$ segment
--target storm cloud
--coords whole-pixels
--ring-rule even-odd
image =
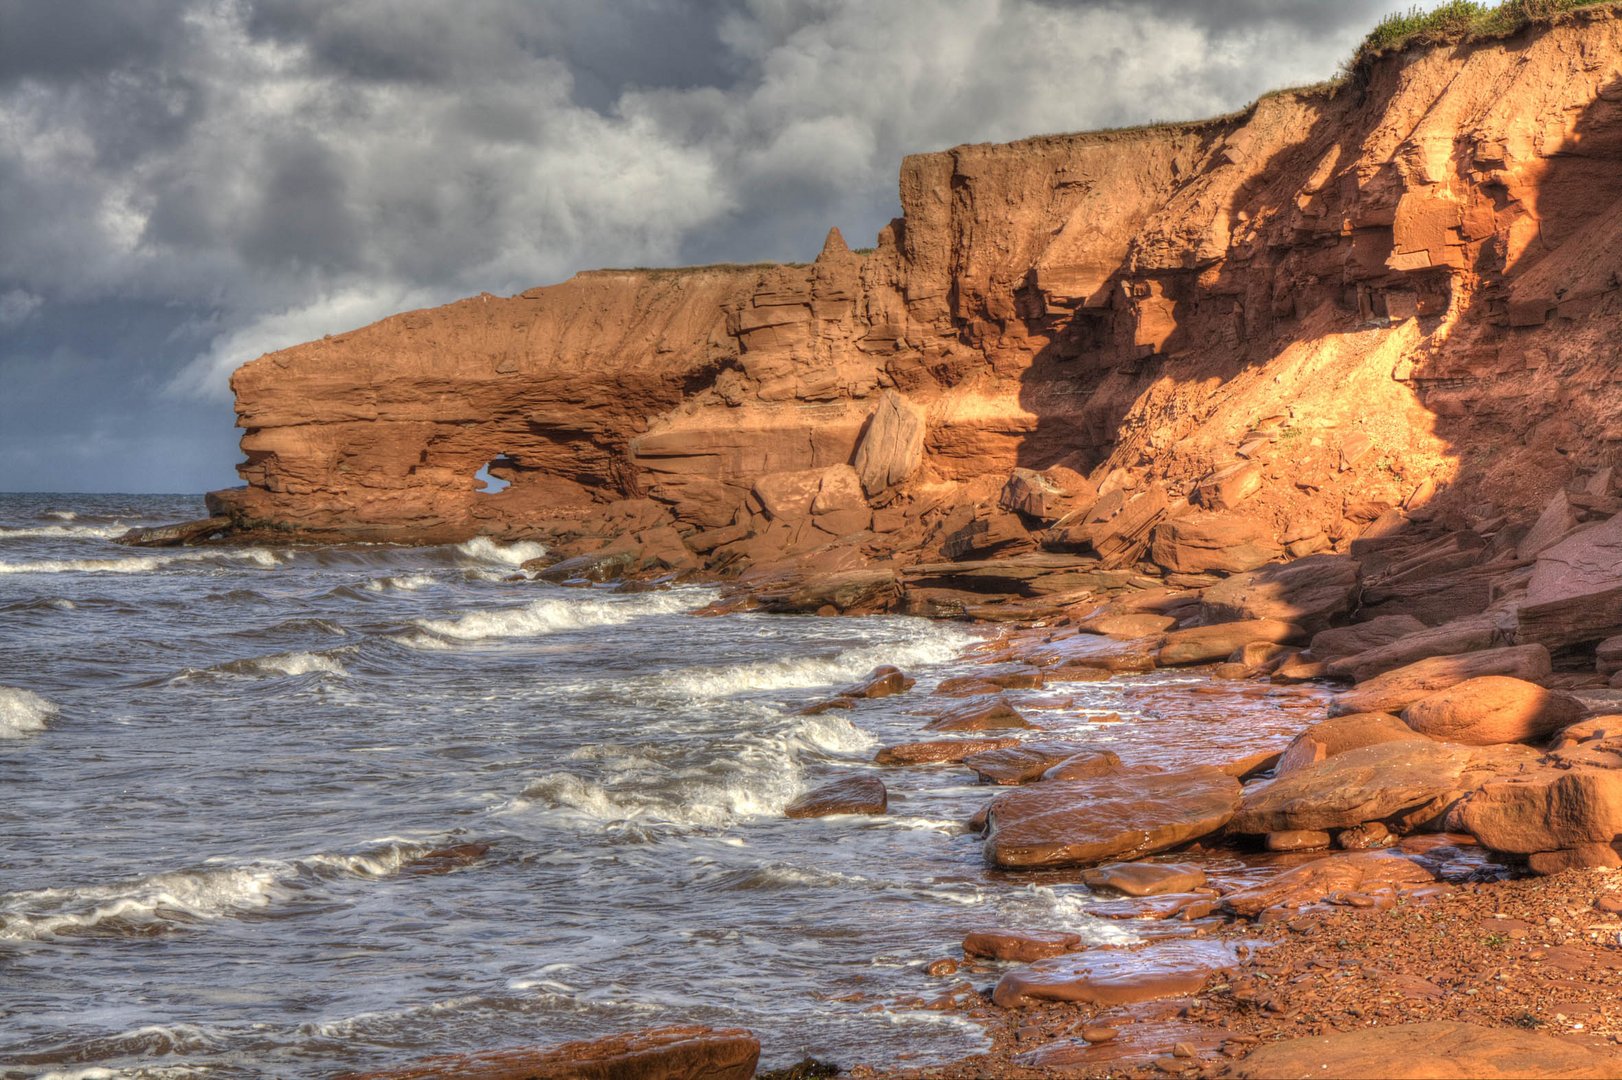
[[[473,0],[348,0],[83,0],[71,4],[0,0],[0,490],[198,490],[235,482],[228,372],[262,352],[479,291],[511,293],[594,266],[809,259],[831,224],[862,244],[896,213],[896,173],[901,155],[963,143],[1223,113],[1274,87],[1327,78],[1378,18],[1407,0],[717,0]]]

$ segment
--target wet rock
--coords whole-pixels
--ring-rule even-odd
[[[429,851],[407,862],[402,868],[403,873],[421,876],[434,876],[446,874],[479,861],[491,849],[488,843],[470,842],[446,846]]]
[[[1026,1068],[1049,1070],[1060,1075],[1109,1076],[1135,1074],[1158,1053],[1176,1045],[1186,1045],[1200,1056],[1219,1047],[1226,1032],[1176,1020],[1152,1020],[1132,1023],[1120,1027],[1092,1026],[1082,1029],[1080,1039],[1060,1039],[1012,1057],[1014,1063]],[[1194,1069],[1195,1063],[1173,1059]]]
[[[897,695],[908,691],[916,684],[916,680],[909,677],[899,669],[893,666],[885,665],[876,668],[856,684],[839,691],[837,696],[846,698],[875,699]]]
[[[1147,613],[1123,613],[1093,616],[1078,623],[1076,629],[1083,633],[1101,635],[1120,640],[1131,640],[1151,637],[1162,634],[1176,626],[1176,619],[1169,616]]]
[[[776,613],[870,613],[893,610],[899,598],[898,576],[893,569],[880,567],[850,570],[826,574],[809,573],[784,584],[755,590],[754,596],[761,610]]]
[[[943,958],[928,964],[925,968],[925,973],[932,977],[946,977],[957,973],[959,965],[955,960],[948,958]]]
[[[1426,624],[1411,615],[1395,614],[1380,616],[1368,621],[1321,631],[1312,637],[1308,650],[1314,660],[1327,663],[1388,645],[1409,635],[1427,630]],[[1444,650],[1451,653],[1459,650]]]
[[[1064,759],[1043,772],[1041,779],[1046,782],[1080,780],[1108,774],[1120,769],[1120,760],[1113,752],[1106,750],[1087,750]]]
[[[1078,934],[1060,931],[1017,931],[993,929],[970,932],[965,938],[962,945],[965,956],[1002,961],[1032,962],[1069,953],[1083,947],[1083,938]]]
[[[1097,950],[1046,959],[1004,976],[993,991],[993,1003],[1004,1008],[1019,1008],[1047,1001],[1069,1001],[1105,1006],[1130,1004],[1197,992],[1212,973],[1237,965],[1235,948],[1227,942],[1185,939],[1168,941],[1137,951]]]
[[[749,1080],[754,1077],[760,1051],[759,1040],[744,1029],[717,1029],[700,1026],[671,1026],[541,1048],[519,1048],[480,1053],[440,1055],[407,1065],[363,1074],[349,1074],[343,1080],[443,1080],[449,1076],[464,1080],[703,1080]]]
[[[976,731],[1027,728],[1032,726],[1007,700],[1000,695],[971,699],[954,708],[939,713],[925,728],[934,731]]]
[[[992,750],[997,750],[1019,745],[1019,739],[1012,737],[975,739],[971,738],[919,741],[882,748],[875,755],[875,763],[887,766],[903,766],[960,762],[970,756]]]
[[[208,518],[165,526],[133,528],[116,538],[114,542],[128,546],[145,547],[164,547],[194,544],[228,532],[232,524],[231,518],[223,516],[213,516]]]
[[[1247,753],[1216,765],[1222,771],[1241,780],[1246,780],[1258,774],[1273,770],[1277,767],[1281,756],[1279,751],[1265,749]]]
[[[1274,539],[1270,528],[1258,519],[1226,513],[1199,513],[1164,521],[1155,528],[1150,548],[1150,559],[1173,573],[1199,574],[1214,571],[1231,574],[1254,570],[1282,556],[1283,552]]]
[[[792,818],[810,818],[848,814],[884,814],[887,809],[887,789],[881,780],[873,776],[857,775],[818,787],[790,803],[785,810],[785,816]]]
[[[1053,641],[1018,648],[1020,658],[1044,669],[1048,681],[1065,681],[1067,671],[1078,670],[1090,671],[1101,669],[1115,673],[1142,673],[1154,670],[1162,638],[1157,636],[1128,640],[1119,640],[1086,633],[1076,633]]]
[[[1225,660],[1236,651],[1254,642],[1283,643],[1302,638],[1301,628],[1293,624],[1273,619],[1251,619],[1179,630],[1167,634],[1156,660],[1162,667],[1210,663]]]
[[[1404,710],[1403,721],[1416,731],[1433,738],[1468,745],[1484,745],[1541,740],[1581,718],[1588,711],[1571,697],[1522,680],[1497,675],[1467,680],[1419,699]]]
[[[1339,893],[1361,893],[1397,890],[1432,884],[1435,875],[1416,862],[1399,854],[1383,851],[1358,851],[1327,856],[1290,869],[1263,883],[1224,897],[1222,904],[1240,916],[1254,918],[1271,909],[1298,909],[1322,902]]]
[[[1205,767],[1164,773],[1140,767],[1089,780],[1041,783],[997,796],[987,809],[988,832],[985,849],[988,862],[1007,869],[1091,864],[1135,858],[1174,847],[1221,829],[1233,814],[1240,800],[1239,781],[1217,769]]]
[[[1341,694],[1329,709],[1332,715],[1372,712],[1397,713],[1424,696],[1474,678],[1496,675],[1537,682],[1547,677],[1552,669],[1549,653],[1540,644],[1490,649],[1456,656],[1433,657],[1376,676]]]
[[[1343,850],[1354,851],[1363,851],[1380,849],[1392,846],[1398,839],[1384,823],[1375,821],[1343,830],[1335,836],[1335,845]]]
[[[1420,1080],[1424,1078],[1458,1078],[1462,1080],[1505,1080],[1522,1077],[1604,1078],[1622,1075],[1622,1055],[1614,1050],[1582,1045],[1551,1034],[1449,1021],[1380,1026],[1329,1035],[1292,1039],[1261,1046],[1229,1068],[1227,1075],[1239,1080],[1274,1080],[1285,1077],[1333,1076],[1350,1080]]]
[[[945,679],[937,686],[936,693],[953,697],[963,690],[988,685],[994,689],[1041,689],[1045,681],[1042,669],[1030,664],[1016,663],[1003,663],[980,666],[972,674]]]
[[[616,580],[626,575],[640,563],[639,553],[631,550],[614,550],[579,555],[556,562],[537,571],[536,577],[540,580],[556,583],[579,580],[600,583]]]
[[[1391,642],[1329,660],[1329,672],[1333,677],[1362,682],[1384,673],[1430,658],[1452,656],[1489,649],[1506,643],[1496,616],[1489,614],[1475,614],[1434,627],[1423,628],[1400,636]]]
[[[1235,833],[1258,834],[1303,830],[1337,830],[1387,818],[1429,804],[1453,789],[1469,760],[1458,748],[1427,741],[1399,741],[1360,747],[1295,770],[1249,790],[1229,827]]]
[[[1331,619],[1347,611],[1358,582],[1359,563],[1343,556],[1314,555],[1289,563],[1279,564],[1233,576],[1205,591],[1201,610],[1210,621],[1266,619],[1298,625],[1310,634],[1328,628]]]
[[[1207,879],[1205,871],[1192,864],[1172,864],[1129,862],[1109,864],[1085,870],[1081,876],[1082,882],[1094,889],[1104,889],[1138,897],[1190,891],[1204,885]]]
[[[1376,712],[1351,714],[1322,721],[1306,729],[1289,744],[1279,761],[1275,773],[1281,776],[1353,749],[1382,743],[1423,741],[1427,738],[1393,715]]]
[[[1042,779],[1044,774],[1059,764],[1069,764],[1080,775],[1069,778],[1104,774],[1120,767],[1120,758],[1114,752],[1070,743],[1040,742],[1033,741],[1002,749],[989,750],[963,759],[963,764],[975,772],[982,782],[1003,785],[1019,785]]]

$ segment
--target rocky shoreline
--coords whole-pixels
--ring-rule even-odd
[[[1420,1075],[1601,1076],[1622,1071],[1622,841],[1622,632],[1606,613],[1622,586],[1622,516],[1570,521],[1565,529],[1478,531],[1419,513],[1395,516],[1334,553],[1198,577],[1164,564],[1187,559],[1156,530],[1142,560],[1113,577],[1050,593],[1009,585],[1020,558],[966,560],[974,601],[957,614],[994,628],[969,674],[944,680],[918,701],[919,740],[880,748],[877,771],[860,771],[809,792],[786,810],[790,817],[885,813],[888,770],[971,770],[988,789],[985,804],[968,823],[988,863],[1011,884],[1083,882],[1104,898],[1088,910],[1138,930],[1142,946],[1089,948],[1053,926],[990,926],[942,946],[939,997],[885,1005],[954,1011],[985,1024],[995,1042],[989,1055],[912,1073],[846,1064],[854,1075],[1297,1075],[1387,1075],[1395,1052]],[[1171,669],[1200,681],[1160,691],[1156,708],[1224,710],[1242,701],[1267,702],[1299,727],[1288,746],[1231,744],[1221,759],[1173,769],[1134,761],[1051,727],[1052,694],[1065,686]],[[837,613],[920,608],[906,600],[910,567],[830,572],[815,560],[795,560],[735,580],[710,613],[751,610]],[[707,1065],[711,1038],[735,1057],[738,1034],[683,1030],[676,1059],[654,1032],[652,1050],[604,1075],[747,1076],[739,1060]],[[590,554],[538,560],[527,574],[576,586],[621,579],[623,588],[658,587],[647,566]],[[885,667],[804,711],[842,710],[859,726],[866,701],[919,693],[905,671]],[[458,1060],[456,1075],[562,1075],[521,1054],[518,1065]],[[1099,574],[1096,556],[1046,557],[1037,580]],[[568,1070],[602,1049],[586,1043],[562,1052]],[[385,1076],[450,1075],[429,1063]],[[882,575],[895,589],[875,592],[861,575]],[[1565,512],[1563,491],[1544,518]]]

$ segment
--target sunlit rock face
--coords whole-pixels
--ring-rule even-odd
[[[1604,464],[1622,435],[1613,380],[1622,220],[1622,22],[1599,10],[1500,42],[1391,55],[1339,89],[1279,93],[1236,115],[1199,123],[971,146],[906,158],[899,179],[903,214],[858,254],[835,231],[810,265],[595,271],[511,298],[482,295],[267,355],[234,375],[247,488],[216,494],[214,506],[238,522],[310,535],[415,540],[525,534],[633,499],[660,511],[637,527],[672,526],[705,559],[811,548],[860,533],[873,553],[939,550],[955,532],[959,554],[1033,547],[1047,528],[1124,565],[1144,555],[1159,519],[1213,513],[1266,557],[1328,550],[1398,509],[1426,504],[1531,519],[1566,482]],[[1031,518],[1029,498],[997,506],[1012,469],[1049,470],[1071,481],[1021,480],[1059,505],[1119,501],[1101,520]],[[1211,531],[1185,522],[1181,539]]]

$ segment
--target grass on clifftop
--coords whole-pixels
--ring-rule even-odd
[[[1415,45],[1427,45],[1506,36],[1535,23],[1551,21],[1565,12],[1610,3],[1614,0],[1504,0],[1496,4],[1476,2],[1472,0],[1449,0],[1428,12],[1416,6],[1403,13],[1393,13],[1382,20],[1360,45],[1349,66],[1355,68],[1377,57]]]

